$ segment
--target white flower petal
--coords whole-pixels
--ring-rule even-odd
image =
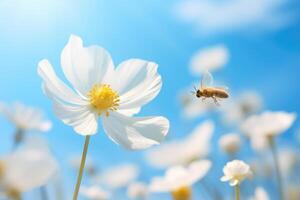
[[[64,123],[69,125],[72,126],[77,133],[83,136],[96,134],[98,129],[98,115],[95,113],[90,111],[88,106],[76,106],[64,104],[54,99],[53,100],[54,111],[58,118],[60,118]]]
[[[157,67],[158,67],[156,63],[146,61],[138,59],[132,59],[122,62],[117,68],[115,72],[116,77],[114,82],[114,86],[120,94],[120,105],[119,110],[126,109],[138,108],[146,104],[154,98],[156,97],[160,90],[162,85],[161,77],[157,72]]]
[[[195,183],[197,181],[201,179],[207,174],[210,169],[212,165],[212,162],[208,160],[201,160],[197,161],[192,162],[188,168],[189,171],[192,175],[190,179],[191,181],[191,185]]]
[[[100,174],[100,183],[112,189],[123,188],[127,186],[138,177],[140,170],[136,165],[127,163],[129,164],[120,164],[122,165],[112,167],[104,171]]]
[[[82,195],[82,196],[92,200],[106,200],[110,199],[111,195],[111,194],[104,190],[100,187],[95,185],[96,186],[85,187],[87,186],[82,186],[80,189],[80,195]]]
[[[152,179],[149,189],[153,192],[171,192],[175,191],[180,188],[185,187],[192,187],[192,185],[198,181],[200,181],[207,173],[211,166],[211,162],[207,160],[206,160],[201,161],[199,160],[192,163],[186,167],[180,166],[174,166],[168,169],[163,177],[156,177]]]
[[[54,71],[52,66],[49,62],[48,60],[43,60],[39,62],[38,67],[38,73],[42,78],[44,82],[44,86],[43,87],[47,88],[48,94],[50,94],[63,101],[68,103],[78,105],[83,105],[87,103],[75,93],[63,82],[59,79]]]
[[[160,117],[139,117],[135,118],[126,116],[116,112],[112,112],[109,117],[103,117],[103,125],[106,133],[115,143],[119,144],[128,149],[144,149],[156,144],[159,144],[165,137],[169,129],[169,122],[166,118]]]
[[[237,185],[239,181],[235,179],[233,180],[232,180],[229,182],[230,186],[236,186]]]
[[[58,164],[45,146],[29,146],[29,144],[25,144],[22,148],[15,151],[5,159],[5,165],[7,166],[7,170],[4,177],[4,182],[8,187],[11,186],[17,189],[22,193],[47,184],[50,179],[53,178],[58,169]]]
[[[101,83],[105,77],[106,73],[110,73],[113,69],[113,63],[110,55],[104,48],[97,46],[83,47],[83,43],[81,38],[77,36],[73,35],[70,38],[68,43],[63,50],[61,56],[61,65],[65,75],[72,85],[84,96],[86,96],[94,84]]]

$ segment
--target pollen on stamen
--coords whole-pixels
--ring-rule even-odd
[[[120,101],[118,93],[111,88],[110,85],[106,84],[96,84],[90,91],[88,96],[89,96],[90,103],[93,109],[94,108],[98,114],[99,115],[105,113],[106,116],[109,116],[109,111],[114,111],[118,109],[119,103]]]

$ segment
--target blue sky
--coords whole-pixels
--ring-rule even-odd
[[[171,122],[170,138],[181,137],[190,132],[200,120],[187,121],[182,119],[180,107],[177,100],[178,90],[184,88],[197,79],[189,73],[188,64],[192,54],[198,49],[217,44],[225,44],[229,49],[231,57],[229,62],[225,68],[215,74],[215,79],[221,80],[227,84],[234,95],[246,89],[256,90],[263,95],[266,107],[273,110],[300,111],[299,99],[300,51],[300,38],[299,3],[295,1],[281,0],[272,0],[276,6],[268,5],[262,11],[268,14],[256,18],[235,23],[219,28],[217,24],[212,28],[202,24],[213,22],[200,19],[199,23],[194,19],[188,22],[176,15],[176,5],[183,1],[135,0],[129,1],[121,0],[101,1],[91,0],[87,1],[81,0],[76,1],[66,0],[0,0],[0,100],[6,102],[20,101],[30,105],[35,105],[42,108],[55,125],[51,132],[45,134],[53,150],[61,161],[64,171],[68,192],[72,190],[74,175],[67,166],[67,157],[81,152],[84,138],[72,132],[71,128],[66,126],[53,115],[50,102],[43,94],[41,90],[41,81],[36,72],[38,61],[44,58],[49,59],[62,77],[59,61],[61,51],[71,34],[76,34],[82,37],[86,45],[97,44],[106,48],[111,54],[116,64],[126,59],[133,58],[141,58],[157,62],[163,79],[163,87],[158,97],[143,109],[140,115],[157,114],[167,116]],[[123,162],[138,162],[144,167],[143,152],[128,152],[115,145],[101,131],[92,140],[89,154],[103,167]],[[5,120],[1,119],[1,153],[8,151],[13,129]],[[263,20],[272,17],[286,20],[273,21]],[[149,169],[144,177],[150,177],[154,172]]]

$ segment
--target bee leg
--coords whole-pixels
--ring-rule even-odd
[[[202,100],[203,103],[206,99],[206,97],[203,97]]]
[[[217,106],[221,106],[220,105],[216,97],[212,97],[214,101]]]

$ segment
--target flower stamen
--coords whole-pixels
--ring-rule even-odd
[[[191,188],[187,187],[182,187],[178,189],[177,190],[172,192],[172,196],[174,200],[190,200],[192,195],[192,191]]]
[[[106,84],[95,84],[88,94],[90,103],[93,109],[95,109],[99,116],[100,115],[104,113],[105,113],[106,116],[109,116],[109,111],[114,111],[118,109],[120,99],[118,93],[111,88],[110,85]]]

